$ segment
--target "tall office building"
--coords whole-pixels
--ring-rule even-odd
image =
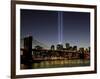
[[[57,46],[57,50],[63,50],[63,45],[62,44],[58,44]]]
[[[73,50],[77,51],[77,46],[73,46]]]
[[[79,48],[80,55],[80,59],[84,59],[84,48]]]
[[[70,45],[71,44],[67,43],[65,45],[66,49],[69,49]]]
[[[89,53],[90,51],[90,47],[88,47]]]
[[[51,50],[55,50],[55,46],[53,45],[51,45]]]
[[[83,53],[84,52],[84,48],[79,48],[79,51]]]

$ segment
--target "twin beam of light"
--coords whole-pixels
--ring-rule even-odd
[[[63,38],[63,12],[58,12],[58,43],[61,44],[62,44]]]

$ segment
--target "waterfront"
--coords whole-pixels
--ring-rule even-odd
[[[65,67],[75,67],[86,66],[90,66],[90,60],[86,60],[76,59],[74,60],[51,60],[49,61],[50,60],[46,61],[37,62],[32,64],[32,69],[43,68],[52,68]]]
[[[90,47],[86,48],[82,47],[81,48],[77,48],[77,46],[70,46],[70,44],[68,43],[65,44],[65,48],[62,44],[57,44],[56,46],[52,45],[51,44],[51,48],[47,49],[42,47],[38,45],[33,48],[32,47],[32,36],[31,36],[27,38],[24,38],[24,48],[21,48],[21,69],[32,69],[47,68],[51,68],[66,67],[77,67],[86,66],[90,66]]]

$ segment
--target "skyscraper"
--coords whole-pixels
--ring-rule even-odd
[[[67,50],[69,49],[70,45],[69,43],[66,43],[65,46]]]
[[[57,50],[63,50],[63,45],[62,44],[58,44],[57,46]]]
[[[73,50],[77,51],[77,46],[73,46]]]
[[[53,45],[51,45],[51,50],[55,50],[55,46]]]

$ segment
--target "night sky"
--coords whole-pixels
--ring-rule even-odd
[[[50,47],[53,43],[53,45],[57,45],[59,43],[58,34],[58,11],[49,11],[45,10],[47,11],[41,10],[33,10],[21,9],[21,38],[25,37],[29,35],[32,35],[35,40],[37,40],[42,43]],[[62,12],[63,16],[63,33],[62,44],[65,45],[65,43],[70,43],[71,46],[76,45],[79,47],[89,47],[90,45],[90,13],[86,12],[69,12],[65,11],[67,12]]]

